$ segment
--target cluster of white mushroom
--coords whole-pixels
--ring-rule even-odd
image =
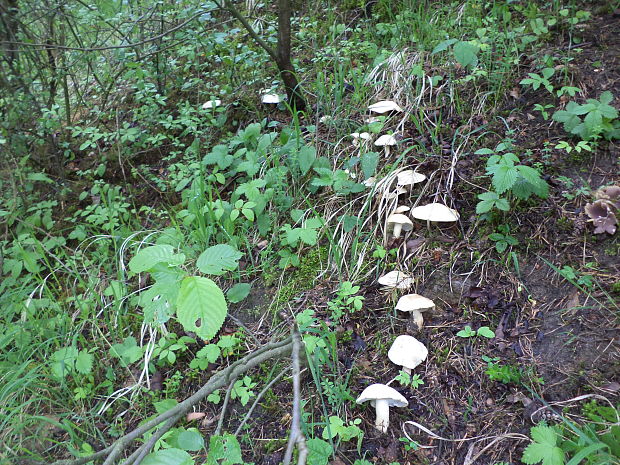
[[[386,101],[380,101],[369,106],[368,109],[371,113],[382,115],[388,113],[399,113],[403,111],[399,105],[392,101]],[[398,142],[396,138],[393,134],[385,134],[380,136],[375,140],[374,145],[377,147],[382,148],[386,156],[388,156],[390,152],[390,147],[397,145]],[[371,141],[372,137],[370,133],[366,132],[359,133],[355,132],[351,134],[353,145],[357,147],[365,145]],[[369,117],[364,121],[369,124],[378,121],[377,117]]]

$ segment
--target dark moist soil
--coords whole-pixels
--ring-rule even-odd
[[[399,373],[386,357],[389,346],[397,334],[412,334],[428,346],[430,356],[419,372],[425,383],[417,389],[397,388],[409,401],[408,407],[393,410],[391,427],[387,435],[378,435],[373,428],[374,412],[365,406],[339,412],[341,418],[361,418],[365,435],[360,449],[363,456],[374,463],[491,464],[501,461],[518,463],[527,440],[501,437],[508,433],[528,434],[531,426],[540,420],[557,421],[554,412],[578,413],[583,402],[569,400],[585,394],[602,394],[617,404],[618,393],[603,388],[620,377],[619,317],[617,308],[619,296],[610,291],[620,272],[618,236],[593,236],[591,225],[585,223],[583,208],[589,197],[566,198],[562,192],[572,193],[557,178],[562,175],[574,181],[575,189],[586,186],[594,191],[601,185],[619,182],[619,145],[602,142],[593,154],[569,155],[552,148],[558,141],[568,139],[562,128],[543,119],[531,110],[535,103],[548,103],[549,97],[540,91],[507,98],[506,113],[519,148],[532,151],[528,163],[542,162],[551,187],[550,199],[528,203],[526,216],[518,211],[510,220],[514,236],[520,241],[517,264],[503,265],[475,222],[475,195],[458,183],[453,194],[463,213],[464,240],[458,242],[425,238],[428,234],[424,227],[413,231],[409,239],[424,239],[425,249],[418,255],[422,276],[414,290],[438,302],[436,313],[429,316],[421,332],[393,311],[393,296],[382,294],[372,280],[362,287],[366,299],[363,315],[356,314],[335,327],[339,338],[339,378],[349,377],[349,389],[354,396],[372,382],[387,382]],[[585,98],[596,98],[607,89],[620,98],[620,31],[618,16],[608,15],[593,19],[582,32],[582,50],[569,65]],[[286,443],[269,441],[286,439],[291,413],[290,384],[283,381],[274,387],[275,400],[260,405],[250,422],[251,446],[244,442],[247,455],[258,465],[280,464]],[[293,312],[311,308],[330,325],[326,304],[335,285],[321,281],[291,304]],[[481,357],[498,357],[499,363],[520,369],[530,391],[520,384],[492,381],[485,373],[488,364]],[[546,262],[559,268],[568,265],[595,278],[601,286],[585,293],[563,279]],[[442,441],[410,425],[403,426],[412,439],[431,448],[407,450],[399,439],[405,435],[399,426],[411,419],[445,439],[469,439],[483,435],[482,440]],[[455,335],[468,324],[473,328],[488,325],[497,332],[494,340],[464,339]],[[307,411],[319,416],[321,409],[311,375],[305,371]],[[354,444],[341,444],[334,464],[348,464],[360,457]],[[456,170],[471,179],[482,174],[480,161],[462,160]],[[274,289],[256,290],[255,300],[266,308]],[[545,407],[543,402],[571,401],[555,410]],[[236,317],[256,323],[256,317],[240,312]],[[473,250],[483,253],[483,260],[471,260]],[[444,238],[457,236],[457,231],[441,231]],[[243,417],[243,409],[228,418]],[[544,153],[545,142],[553,149]]]

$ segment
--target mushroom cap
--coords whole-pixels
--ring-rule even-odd
[[[393,213],[397,214],[402,213],[404,213],[410,210],[410,207],[406,206],[398,206],[394,211]]]
[[[417,219],[435,222],[457,222],[460,216],[457,211],[450,208],[440,203],[432,203],[427,205],[416,207],[411,210],[411,216]]]
[[[388,352],[388,357],[394,364],[399,365],[412,370],[422,363],[428,357],[428,350],[425,345],[412,336],[406,335],[401,335],[396,338]]]
[[[362,182],[362,184],[366,186],[367,187],[372,187],[376,185],[378,181],[374,176],[372,176]]]
[[[408,294],[403,296],[399,299],[395,308],[400,311],[409,312],[416,310],[420,312],[424,312],[432,309],[436,306],[432,300],[417,294]]]
[[[358,133],[359,132],[355,132],[349,135],[355,139],[359,139],[370,140],[371,138],[371,137],[370,133],[366,132]]]
[[[402,224],[402,230],[409,230],[413,228],[413,223],[407,216],[400,213],[394,213],[389,215],[387,219],[387,224],[398,224],[396,223]]]
[[[413,170],[405,170],[397,174],[397,185],[413,185],[417,183],[423,182],[427,178],[424,174],[418,173]]]
[[[368,109],[372,112],[382,114],[394,111],[395,112],[402,112],[403,110],[399,105],[392,101],[384,100],[385,101],[380,101],[373,104],[369,105]]]
[[[377,384],[368,385],[356,400],[356,404],[360,404],[369,401],[374,406],[376,400],[387,400],[390,407],[403,407],[408,405],[408,401],[397,391],[392,387],[382,384],[377,383]]]
[[[221,106],[221,100],[217,99],[213,99],[206,102],[202,105],[202,109],[208,110],[209,109],[217,108],[217,107]]]
[[[410,287],[413,283],[413,278],[406,273],[394,270],[382,276],[378,279],[378,283],[384,286],[391,288],[406,289]]]
[[[397,141],[394,136],[389,134],[386,134],[381,136],[375,141],[374,145],[377,146],[393,146],[397,144]]]
[[[260,92],[261,94],[261,103],[266,104],[278,104],[282,101],[279,95],[271,90],[272,89],[264,89]]]

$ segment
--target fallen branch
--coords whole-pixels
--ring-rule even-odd
[[[176,421],[192,409],[192,407],[216,390],[228,385],[242,374],[268,360],[282,357],[290,354],[293,348],[293,337],[289,337],[282,341],[271,343],[244,357],[223,370],[213,375],[205,385],[193,395],[169,410],[161,414],[113,442],[111,445],[89,456],[57,461],[51,465],[82,465],[106,456],[105,464],[113,464],[124,450],[135,440],[162,423],[167,422],[156,432],[162,435],[174,425]],[[136,465],[146,456],[156,441],[148,441],[130,456],[124,463]]]

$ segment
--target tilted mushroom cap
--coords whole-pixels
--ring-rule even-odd
[[[414,282],[413,278],[406,273],[394,270],[379,278],[378,283],[384,286],[391,288],[406,289],[410,287]]]
[[[384,146],[393,146],[397,144],[397,141],[393,135],[386,134],[381,136],[375,141],[374,145],[383,147]]]
[[[377,383],[367,386],[357,399],[355,403],[360,404],[369,401],[374,406],[377,400],[387,400],[390,406],[399,407],[403,407],[408,405],[408,401],[397,391],[392,387],[382,384]]]
[[[599,199],[590,204],[591,203],[586,204],[585,211],[588,216],[595,226],[594,233],[597,234],[607,233],[612,235],[616,232],[618,221],[616,216],[612,209],[612,205],[610,201]]]
[[[213,99],[206,102],[202,105],[202,109],[212,109],[221,106],[221,100],[217,99]]]
[[[416,310],[420,312],[424,312],[432,309],[436,306],[432,300],[417,294],[408,294],[401,297],[397,303],[395,308],[398,310],[408,312]]]
[[[432,203],[427,205],[416,207],[410,211],[413,218],[434,222],[453,222],[458,221],[459,217],[458,212],[440,203]]]
[[[403,110],[399,105],[392,101],[387,100],[385,101],[380,101],[370,105],[368,108],[371,112],[382,114],[390,112],[402,112]]]
[[[398,206],[394,211],[394,213],[404,213],[410,210],[410,207],[406,206]]]
[[[417,183],[423,182],[426,178],[425,174],[418,173],[413,170],[405,170],[397,174],[397,184],[402,186],[407,185],[413,185]]]
[[[409,231],[413,228],[413,224],[411,220],[406,216],[400,213],[392,213],[387,219],[388,229],[390,225],[393,225],[393,233],[394,237],[399,238],[402,230]]]
[[[422,363],[428,357],[428,350],[425,345],[412,336],[406,335],[400,335],[395,340],[388,352],[388,357],[394,364],[402,366],[406,369],[412,370]]]

